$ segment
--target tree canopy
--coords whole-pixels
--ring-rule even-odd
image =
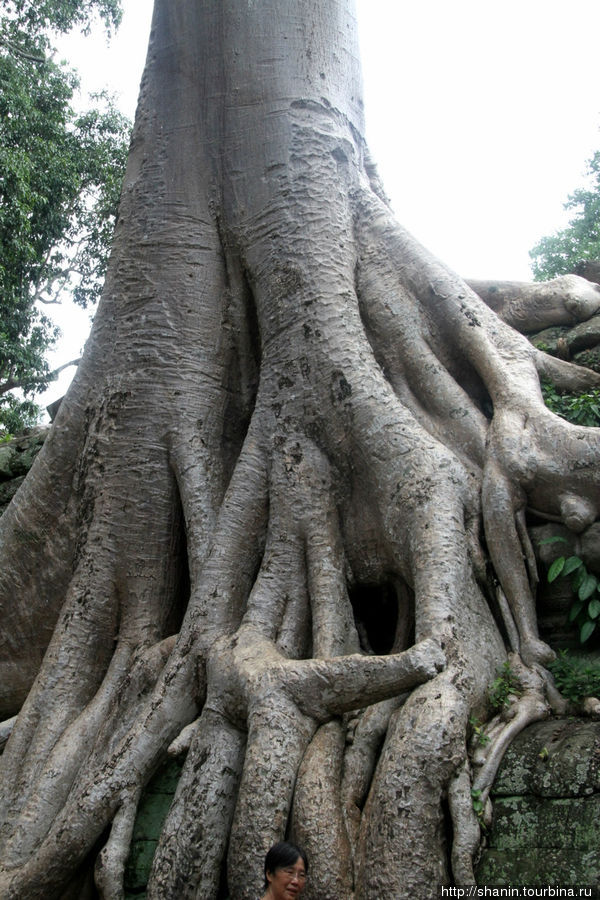
[[[98,16],[103,20],[108,31],[118,26],[121,20],[122,12],[120,0],[3,0],[1,6],[4,18],[3,31],[7,26],[15,37],[27,37],[34,41],[47,41],[47,36],[40,36],[38,31],[50,28],[58,32],[65,33],[74,28],[79,27],[88,30],[94,17]],[[14,29],[18,29],[19,35],[15,34]],[[2,37],[6,37],[5,31]]]
[[[589,187],[576,189],[564,205],[564,209],[574,212],[569,225],[552,235],[543,237],[530,252],[533,273],[536,280],[545,280],[560,275],[577,271],[579,264],[587,260],[595,260],[600,258],[600,151],[597,151],[588,162]]]
[[[105,271],[127,153],[129,123],[107,95],[95,95],[85,113],[76,113],[73,102],[78,83],[77,75],[65,64],[53,61],[52,34],[76,27],[88,28],[96,12],[105,22],[108,31],[120,22],[120,5],[112,0],[82,2],[4,3],[0,25],[0,315],[0,428],[10,431],[28,423],[36,413],[30,397],[45,386],[52,376],[45,355],[58,334],[49,317],[40,311],[40,305],[60,302],[67,295],[83,306],[97,301]],[[25,401],[11,393],[18,387],[25,393]]]

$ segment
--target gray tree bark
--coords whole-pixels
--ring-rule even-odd
[[[4,898],[60,898],[76,874],[96,856],[96,888],[103,898],[123,897],[122,875],[140,791],[168,752],[188,751],[183,774],[156,853],[148,893],[149,898],[216,898],[225,887],[234,900],[257,897],[265,851],[290,832],[310,850],[309,898],[429,897],[441,882],[473,880],[471,856],[479,831],[470,796],[473,775],[467,753],[470,715],[486,718],[488,686],[510,647],[533,675],[520,721],[547,708],[541,666],[552,654],[537,636],[534,601],[535,567],[526,528],[528,510],[583,532],[596,517],[600,503],[599,432],[569,425],[546,411],[539,388],[540,372],[563,385],[598,384],[600,377],[543,355],[503,321],[466,285],[400,229],[386,204],[364,142],[356,25],[348,0],[282,0],[275,5],[237,0],[157,0],[108,281],[80,369],[48,440],[19,496],[1,520],[4,716],[20,713],[2,757],[0,895]]]
[[[522,333],[538,331],[553,325],[572,325],[589,318],[598,313],[600,306],[600,286],[574,274],[557,277],[547,282],[529,284],[521,282],[491,281],[469,281],[469,286],[506,322]]]

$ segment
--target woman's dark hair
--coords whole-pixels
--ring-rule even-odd
[[[272,874],[278,869],[294,865],[299,857],[303,860],[306,873],[308,873],[308,860],[305,851],[300,847],[292,843],[283,841],[277,843],[271,847],[266,856],[264,865],[265,885],[265,891],[269,885],[267,877],[267,872]]]

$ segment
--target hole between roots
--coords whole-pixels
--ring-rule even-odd
[[[391,579],[375,583],[361,583],[351,586],[348,590],[362,649],[367,652],[382,655],[403,650],[414,642],[414,605],[412,592],[404,583]]]

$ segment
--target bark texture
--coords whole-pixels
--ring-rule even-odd
[[[600,307],[600,285],[577,275],[571,274],[557,277],[547,282],[530,284],[521,282],[491,281],[469,281],[469,286],[506,322],[522,333],[533,332],[555,325],[571,325],[596,315]]]
[[[283,0],[274,5],[238,0],[157,0],[109,276],[82,364],[33,471],[1,521],[4,718],[19,714],[1,761],[0,897],[20,899],[62,897],[95,857],[96,890],[103,899],[123,897],[122,875],[140,792],[168,751],[188,754],[154,860],[147,897],[251,900],[261,891],[263,854],[274,841],[293,833],[310,851],[309,898],[429,897],[441,882],[473,880],[471,855],[478,839],[467,741],[471,714],[486,717],[487,689],[509,648],[519,656],[525,687],[518,725],[545,713],[543,664],[552,654],[536,633],[534,564],[526,517],[560,519],[580,533],[596,519],[600,502],[599,432],[569,425],[546,411],[539,388],[540,373],[564,386],[599,384],[600,377],[541,354],[397,224],[386,203],[364,143],[356,25],[347,0]],[[481,776],[486,785],[500,750]]]

